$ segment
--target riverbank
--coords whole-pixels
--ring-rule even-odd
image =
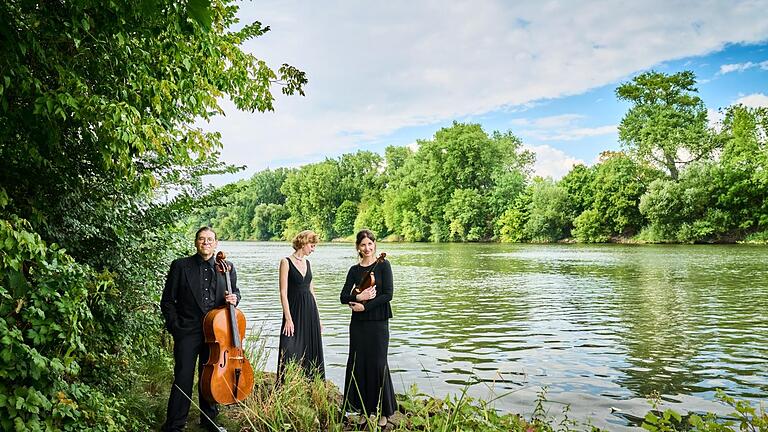
[[[255,371],[255,390],[244,402],[235,406],[223,407],[217,422],[229,431],[251,432],[282,431],[386,431],[477,431],[534,432],[607,431],[591,424],[571,417],[568,406],[556,406],[547,401],[545,388],[532,403],[532,415],[527,417],[519,414],[500,412],[493,408],[493,401],[478,400],[467,396],[466,392],[442,399],[422,393],[414,386],[405,394],[397,394],[398,410],[383,428],[376,425],[376,417],[365,418],[354,414],[347,416],[342,411],[342,394],[333,383],[316,378],[310,381],[297,367],[288,367],[284,384],[276,387],[276,378],[273,372]],[[712,413],[679,413],[672,410],[658,410],[659,399],[650,402],[655,406],[638,423],[631,425],[649,430],[715,432],[736,430],[762,432],[768,430],[768,416],[763,405],[754,407],[720,393],[717,397],[734,411],[726,416],[718,416]],[[191,414],[188,429],[192,432],[202,432],[195,415]]]
[[[397,394],[398,409],[384,428],[377,427],[375,415],[360,425],[361,415],[343,412],[343,398],[340,389],[331,381],[317,377],[308,378],[296,364],[289,364],[286,369],[284,381],[278,386],[275,372],[266,370],[268,351],[265,338],[257,331],[248,336],[248,357],[254,368],[254,388],[249,397],[239,404],[221,408],[217,422],[231,432],[315,431],[319,432],[374,431],[391,432],[402,431],[447,432],[451,431],[472,432],[568,432],[585,431],[596,432],[612,430],[597,427],[588,420],[576,419],[569,406],[547,400],[547,387],[541,389],[525,415],[497,409],[496,403],[506,395],[487,400],[467,396],[467,387],[457,394],[441,398],[425,393],[413,384],[405,393]],[[621,428],[640,427],[653,431],[680,431],[721,432],[737,430],[759,432],[768,431],[768,418],[765,401],[751,405],[745,401],[739,401],[718,391],[716,397],[723,404],[726,415],[711,413],[678,412],[664,408],[660,394],[649,395],[649,411],[641,418],[629,418],[630,422]],[[167,362],[153,362],[151,386],[146,388],[154,412],[162,413],[172,378],[169,350]],[[198,423],[196,390],[187,426],[190,432],[204,432]],[[157,428],[162,420],[162,414],[158,419]],[[166,364],[165,368],[156,366]]]

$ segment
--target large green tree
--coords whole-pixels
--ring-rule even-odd
[[[629,82],[620,85],[616,90],[617,98],[630,102],[631,106],[621,121],[619,128],[619,137],[626,147],[641,158],[667,170],[672,179],[678,179],[680,167],[690,162],[709,156],[717,143],[708,127],[707,110],[702,100],[697,94],[695,74],[690,71],[684,71],[669,75],[653,71],[649,71],[638,75]]]
[[[532,153],[523,150],[521,141],[510,132],[505,133],[495,132],[490,136],[477,124],[455,123],[451,126],[439,130],[431,140],[420,140],[418,152],[406,159],[396,178],[391,181],[385,195],[384,209],[388,228],[395,233],[413,240],[447,241],[453,237],[465,239],[469,236],[474,239],[486,239],[492,236],[493,221],[504,211],[505,206],[493,192],[498,180],[506,192],[517,193],[522,189],[516,179],[522,178],[533,160]],[[508,200],[513,200],[515,196],[508,196]]]
[[[102,1],[36,2],[10,0],[0,3],[0,157],[5,165],[0,172],[0,215],[2,219],[0,289],[0,358],[0,429],[97,430],[145,430],[153,428],[152,411],[126,412],[125,392],[135,390],[141,363],[159,355],[160,324],[156,304],[163,274],[178,245],[173,227],[196,205],[207,205],[201,175],[229,169],[218,162],[220,135],[203,131],[193,124],[222,112],[217,101],[229,97],[240,110],[261,111],[273,109],[272,85],[281,83],[283,93],[301,93],[305,74],[285,64],[277,71],[241,48],[243,43],[269,30],[258,22],[233,29],[238,8],[231,0],[147,1]]]

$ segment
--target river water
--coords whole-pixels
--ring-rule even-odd
[[[714,401],[715,388],[723,388],[730,396],[757,401],[768,396],[768,268],[765,247],[732,245],[518,245],[496,244],[378,244],[379,252],[387,252],[395,276],[389,363],[396,392],[404,392],[415,383],[422,392],[439,396],[458,394],[466,388],[469,395],[487,399],[495,397],[494,407],[530,417],[537,394],[546,385],[549,412],[555,416],[568,404],[571,417],[613,430],[631,429],[650,407],[645,395],[658,390],[665,404],[680,411],[730,412]],[[275,371],[281,312],[277,280],[278,261],[293,251],[288,243],[244,242],[220,242],[236,265],[243,298],[240,306],[254,331],[259,330],[267,349],[266,369]],[[324,331],[323,337],[327,376],[342,388],[347,354],[349,309],[337,300],[349,266],[356,262],[354,244],[322,243],[310,257]]]

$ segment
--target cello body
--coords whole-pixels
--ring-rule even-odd
[[[254,377],[252,366],[245,356],[243,348],[243,339],[246,329],[246,320],[244,314],[232,304],[227,304],[209,311],[204,318],[203,323],[204,339],[209,348],[208,362],[204,365],[201,380],[202,395],[208,402],[229,405],[243,401],[253,391]],[[226,256],[223,252],[219,252],[216,257],[217,271],[224,273],[227,285],[227,293],[232,292],[229,274],[230,268],[225,260]]]
[[[228,405],[242,401],[251,393],[254,385],[254,376],[252,367],[249,361],[245,358],[242,347],[242,338],[238,342],[239,348],[232,342],[234,336],[231,330],[230,307],[224,306],[210,311],[205,317],[203,326],[205,341],[209,347],[209,355],[208,362],[204,365],[202,378],[202,394],[208,401]],[[246,320],[243,313],[233,306],[229,305],[235,311],[238,333],[244,336],[246,328]]]

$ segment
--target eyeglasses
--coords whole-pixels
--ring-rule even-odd
[[[196,240],[201,243],[205,244],[206,243],[213,243],[217,240],[215,238],[211,237],[198,237]]]

